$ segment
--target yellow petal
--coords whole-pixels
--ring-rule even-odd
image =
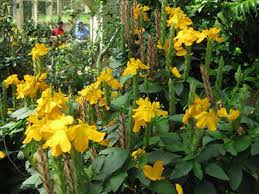
[[[171,72],[172,72],[173,75],[177,78],[181,78],[181,75],[176,67],[173,67]]]
[[[181,185],[179,184],[175,184],[176,189],[177,193],[178,194],[183,194],[183,189]]]
[[[6,155],[3,151],[0,151],[0,159],[3,159]]]
[[[231,109],[229,113],[229,117],[228,117],[230,121],[234,121],[235,120],[239,117],[240,113],[239,110],[237,110]]]
[[[228,116],[228,114],[226,108],[223,107],[221,108],[217,111],[217,115],[222,118],[224,117],[227,118]]]
[[[164,167],[163,169],[163,161],[159,160],[157,160],[154,164],[154,166],[152,167],[148,165],[144,165],[143,170],[144,176],[149,179],[153,181],[155,181],[160,180],[165,178],[163,177],[161,177]]]

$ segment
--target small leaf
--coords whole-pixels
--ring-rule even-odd
[[[175,87],[176,94],[179,96],[182,92],[183,90],[183,83],[177,83],[174,85]]]
[[[204,181],[202,182],[196,186],[194,190],[194,194],[217,194],[215,187],[213,184],[207,181]]]
[[[210,144],[206,146],[201,152],[198,157],[198,160],[201,162],[206,161],[210,159],[220,155],[224,155],[225,153],[224,149],[222,144]]]
[[[235,141],[235,147],[237,152],[240,152],[246,150],[251,144],[251,138],[248,136],[243,136],[239,138]]]
[[[109,68],[115,69],[121,66],[124,66],[122,65],[124,64],[119,61],[112,61],[109,66],[111,67]]]
[[[186,175],[192,170],[193,166],[192,162],[188,161],[182,161],[184,162],[177,163],[171,175],[170,176],[171,179],[174,179],[182,177]]]
[[[218,165],[214,163],[210,163],[207,167],[206,165],[205,171],[207,174],[213,177],[224,180],[229,180],[229,178],[222,168]]]
[[[251,155],[258,155],[259,153],[259,140],[257,140],[253,145],[252,143],[251,150]]]
[[[163,194],[177,194],[177,193],[173,184],[172,184],[167,181],[155,181],[157,182],[153,182],[151,186],[152,191],[156,192],[154,193]]]
[[[202,180],[203,176],[202,166],[201,165],[198,161],[194,161],[193,164],[193,170],[194,174],[198,179]]]
[[[124,181],[127,176],[127,173],[126,172],[122,172],[118,174],[111,177],[110,180],[110,185],[113,192],[116,192]]]
[[[229,170],[228,172],[230,180],[229,182],[230,186],[233,190],[237,190],[242,181],[242,177],[243,175],[241,167],[238,165],[232,165]]]
[[[158,160],[162,160],[164,165],[171,163],[172,161],[180,157],[181,156],[173,153],[172,153],[160,150],[156,150],[158,151],[154,151],[148,154],[148,161],[151,163],[153,163]]]

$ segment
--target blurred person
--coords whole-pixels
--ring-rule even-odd
[[[63,26],[64,28],[64,24],[63,21],[59,21],[57,24],[57,26],[52,30],[51,37],[52,43],[55,43],[56,42],[58,38],[63,36],[65,32]],[[65,43],[64,39],[61,39],[62,44],[64,41]]]
[[[85,41],[88,37],[90,35],[90,31],[88,27],[81,21],[78,21],[76,25],[75,32],[75,36],[77,40],[81,41]]]

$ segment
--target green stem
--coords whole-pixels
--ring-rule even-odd
[[[127,128],[127,148],[131,148],[131,139],[132,125],[132,107],[130,107],[128,113]]]
[[[219,96],[222,86],[222,79],[223,73],[224,59],[225,58],[221,57],[219,62],[219,66],[217,72],[217,77],[215,86],[214,93],[215,94],[218,99],[219,97]]]
[[[137,105],[136,104],[136,100],[138,99],[138,78],[136,74],[132,79],[133,81],[133,106]]]
[[[16,110],[17,106],[16,93],[15,95],[16,90],[15,85],[12,85],[12,101],[14,110]]]
[[[193,155],[194,155],[197,150],[204,135],[205,130],[204,129],[196,128],[197,129],[193,130],[193,135],[191,147],[191,151]]]
[[[61,157],[56,157],[58,158],[53,157],[53,165],[55,173],[54,174],[54,179],[55,185],[54,183],[57,193],[60,194],[68,194],[67,187],[65,183],[66,183],[66,179],[64,171],[64,167]]]
[[[176,111],[176,107],[175,106],[176,104],[175,91],[173,80],[170,78],[168,82],[169,94],[169,113],[170,115],[174,115]]]
[[[189,107],[192,103],[193,104],[195,98],[196,88],[196,83],[193,79],[190,84],[190,88],[188,100],[188,105]]]
[[[5,87],[3,83],[2,84],[2,112],[3,118],[6,118],[7,116],[7,110],[8,112],[7,108],[8,110],[7,99],[7,92]]]
[[[160,42],[162,46],[163,47],[165,43],[166,33],[166,24],[167,18],[165,10],[166,5],[166,1],[164,0],[162,1],[161,14],[161,31],[160,35],[161,34],[160,38]]]
[[[76,194],[85,194],[85,186],[88,180],[88,178],[86,174],[83,169],[84,169],[83,161],[83,157],[82,154],[79,153],[74,150],[71,151],[71,156],[72,164],[74,172],[76,190]]]
[[[169,39],[169,47],[166,57],[166,69],[169,76],[171,74],[171,70],[175,54],[174,45],[174,40],[175,34],[174,27],[173,24],[170,28]]]
[[[147,127],[144,128],[144,134],[143,141],[144,147],[147,147],[149,144],[150,132],[152,128],[152,124],[150,123],[148,123]]]
[[[185,65],[184,69],[184,73],[183,76],[184,80],[188,80],[187,79],[189,75],[189,72],[191,68],[191,48],[189,45],[187,48],[186,46],[187,53],[185,57],[184,65]]]
[[[215,42],[211,39],[208,39],[207,44],[205,58],[205,67],[208,73],[210,73],[210,66],[212,55],[213,43]]]

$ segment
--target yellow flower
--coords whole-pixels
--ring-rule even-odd
[[[170,40],[166,39],[164,44],[162,47],[160,40],[158,41],[157,48],[165,51],[165,53],[167,53],[169,48],[169,41]]]
[[[27,128],[25,132],[26,137],[23,142],[23,144],[27,144],[31,142],[32,138],[33,139],[36,141],[41,141],[42,138],[41,129],[44,124],[42,121],[40,121],[36,115],[32,115],[27,119],[30,123],[30,124]]]
[[[173,67],[171,72],[172,72],[173,75],[177,78],[181,78],[181,75],[178,70],[177,67]]]
[[[44,150],[45,149],[48,147],[52,148],[51,149],[51,152],[53,156],[59,156],[62,152],[67,153],[69,153],[71,149],[71,143],[69,139],[68,132],[68,126],[72,124],[73,122],[73,118],[72,116],[68,116],[62,115],[54,120],[50,120],[49,123],[49,128],[44,128],[46,129],[42,130],[41,129],[42,133],[48,133],[52,134],[47,138],[47,140],[43,146]]]
[[[174,25],[174,28],[177,29],[182,29],[186,28],[190,25],[192,24],[192,20],[188,17],[186,15],[182,10],[180,7],[176,8],[171,8],[167,6],[165,9],[167,13],[168,15],[169,13],[169,20],[167,20],[167,25],[168,27],[172,25]]]
[[[159,160],[158,160],[154,163],[153,167],[149,165],[144,165],[143,170],[144,176],[149,179],[153,181],[156,181],[164,179],[164,177],[162,177],[162,173],[164,169],[163,166],[163,161]]]
[[[100,143],[102,141],[103,141],[106,134],[107,133],[102,132],[98,132],[96,126],[94,125],[89,125],[82,122],[84,121],[79,120],[79,124],[76,125],[71,127],[69,131],[69,136],[71,141],[73,141],[75,149],[79,152],[83,152],[88,148],[89,140]]]
[[[222,118],[225,117],[226,117],[227,119],[228,115],[226,108],[223,107],[221,108],[217,111],[217,115]]]
[[[138,150],[133,151],[131,155],[135,160],[139,158],[139,157],[144,155],[145,154],[145,150],[140,148],[136,149]]]
[[[42,56],[46,55],[48,52],[48,48],[44,45],[46,44],[42,44],[36,43],[34,48],[32,50],[30,54],[31,56],[32,54],[32,60],[34,61],[38,59]]]
[[[0,159],[3,159],[6,155],[3,151],[0,151]]]
[[[230,109],[230,110],[228,118],[230,121],[234,121],[235,120],[239,117],[240,113],[239,110]]]
[[[151,9],[147,6],[142,6],[138,3],[134,8],[133,12],[134,18],[135,20],[139,20],[141,13],[143,18],[144,21],[148,21],[148,16],[146,12],[150,10]]]
[[[215,113],[211,108],[208,113],[204,111],[202,112],[193,118],[195,118],[197,120],[196,125],[199,128],[206,128],[206,126],[209,130],[214,131],[217,129],[216,127],[218,119]]]
[[[220,117],[224,117],[229,119],[227,120],[233,121],[237,119],[240,114],[241,113],[237,110],[231,109],[230,110],[229,114],[228,114],[226,109],[223,107],[224,108],[220,108],[217,113],[217,115]]]
[[[167,111],[164,111],[160,109],[160,104],[159,102],[155,102],[151,103],[148,98],[147,96],[145,99],[141,98],[135,102],[140,106],[138,108],[134,109],[133,110],[134,113],[132,117],[133,117],[135,122],[134,123],[133,132],[139,132],[141,127],[145,127],[147,123],[151,122],[151,119],[155,117],[156,116],[165,116],[168,114]]]
[[[97,79],[98,81],[107,83],[110,86],[115,90],[120,88],[122,87],[121,83],[112,76],[112,69],[110,68],[107,69],[101,72],[100,76]]]
[[[219,36],[220,29],[218,28],[213,27],[215,28],[206,29],[201,32],[197,41],[197,43],[203,42],[202,41],[206,38],[208,38],[214,40],[219,43],[223,42],[224,40],[224,38],[220,37]]]
[[[174,47],[177,48],[181,47],[183,44],[187,46],[191,46],[198,38],[200,33],[192,28],[185,28],[183,29],[177,33],[177,35],[174,39]]]
[[[103,92],[99,87],[101,83],[100,81],[96,81],[96,82],[91,84],[88,86],[87,86],[82,90],[78,92],[79,96],[79,98],[77,98],[77,101],[80,102],[84,101],[88,102],[93,105],[93,104],[97,104],[99,100],[103,97],[104,93]]]
[[[149,67],[145,65],[138,59],[131,58],[129,62],[128,60],[127,66],[122,75],[125,76],[129,75],[133,75],[133,76],[137,74],[137,70],[139,69],[143,69],[144,70],[149,69]]]
[[[183,189],[181,185],[179,184],[175,184],[176,189],[177,193],[178,194],[184,194],[183,191]]]
[[[58,156],[63,153],[69,153],[71,149],[71,144],[67,135],[66,131],[62,130],[56,130],[53,135],[49,138],[43,146],[44,149],[48,147],[52,148],[51,149],[51,152],[53,156]]]
[[[10,85],[14,84],[12,85],[16,85],[20,83],[20,79],[19,81],[18,76],[17,74],[14,74],[8,77],[8,78],[4,80],[4,84],[7,89]]]
[[[210,106],[210,104],[208,98],[202,99],[199,98],[199,96],[195,95],[195,99],[193,104],[187,109],[184,116],[182,120],[183,123],[187,124],[190,118],[192,118],[196,116],[202,112],[207,110]]]
[[[107,146],[109,145],[110,141],[109,139],[104,139],[98,143],[101,145],[104,146],[108,147]]]

